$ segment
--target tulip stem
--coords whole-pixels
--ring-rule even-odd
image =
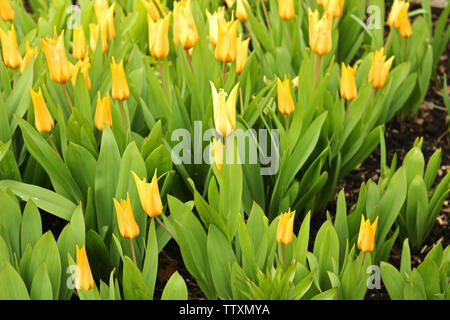
[[[47,134],[49,141],[53,148],[60,158],[61,158],[61,157],[51,137],[48,131]]]
[[[261,0],[261,2],[262,6],[266,21],[267,24],[269,29],[269,32],[271,32],[271,26],[268,15],[266,6],[265,5],[265,0]]]
[[[177,239],[172,232],[170,232],[168,228],[164,225],[158,217],[155,217],[156,221],[164,228],[167,233],[168,231],[168,233],[178,244],[178,240]]]
[[[289,115],[287,114],[285,115],[286,125],[286,136],[288,136],[289,124]]]
[[[71,111],[73,108],[73,106],[70,99],[67,89],[66,84],[61,85],[63,86],[63,89],[65,94],[66,100],[68,101]]]
[[[346,100],[346,105],[345,110],[346,108],[345,112],[344,123],[345,125],[348,116],[349,108],[349,102],[350,101]]]
[[[188,62],[190,66],[192,73],[194,73],[193,65],[192,64],[192,60],[190,55],[188,51],[189,50],[185,50]]]
[[[363,255],[362,262],[362,266],[364,266],[365,256],[366,258],[366,252],[364,252]]]
[[[240,95],[240,99],[241,111],[241,115],[245,114],[244,113],[244,107],[243,98],[242,87],[239,87]]]
[[[131,237],[130,240],[131,248],[133,260],[135,264],[136,266],[137,264],[135,252],[133,241],[133,240]]]
[[[160,59],[158,59],[159,67],[159,69],[161,80],[164,90],[167,96],[167,88],[165,82],[162,68],[162,64]]]
[[[123,125],[124,131],[126,128],[125,110],[124,108],[123,101],[121,101],[121,109],[122,115]]]
[[[288,267],[288,263],[287,261],[285,249],[285,245],[283,243],[282,248],[282,249],[284,257],[286,268]]]
[[[15,88],[16,84],[16,71],[14,68],[13,73],[13,88]]]
[[[291,37],[289,27],[289,22],[287,19],[285,22],[285,27],[287,34],[289,43],[291,43]]]
[[[227,62],[224,62],[224,66],[223,77],[224,85],[225,87],[226,80],[227,64]]]
[[[313,89],[317,88],[316,87],[317,82],[320,70],[321,61],[321,57],[319,54],[317,57],[316,64],[315,75]]]
[[[384,46],[384,50],[386,53],[391,40],[392,30],[391,28],[390,31],[388,35],[388,37],[386,41],[385,48]]]

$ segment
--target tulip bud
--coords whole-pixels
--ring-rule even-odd
[[[83,60],[87,54],[87,48],[84,30],[82,26],[79,27],[81,28],[74,28],[73,31],[73,57],[78,60]]]
[[[97,44],[99,31],[99,28],[97,24],[89,24],[90,36],[90,46],[92,51],[95,52]]]
[[[319,21],[319,13],[316,9],[313,13],[308,7],[309,27],[309,44],[313,52],[321,56],[322,56],[330,52],[332,48],[332,27],[333,21],[330,16],[324,15]]]
[[[151,18],[153,22],[157,22],[160,18],[160,14],[158,10],[158,9],[153,1],[154,0],[144,1],[146,0],[141,0],[141,2],[145,8],[147,12],[147,13]]]
[[[333,18],[341,17],[343,12],[344,2],[344,0],[324,0],[323,2],[324,12],[328,15]]]
[[[235,1],[236,0],[225,0],[226,3],[229,9],[230,8],[231,9]]]
[[[401,36],[405,38],[412,36],[412,30],[410,20],[408,14],[410,3],[402,0],[395,0],[391,9],[390,13],[388,17],[388,25],[397,29],[399,29]]]
[[[148,14],[147,17],[148,23],[149,45],[150,54],[155,58],[160,59],[165,58],[169,53],[169,44],[168,35],[170,20],[170,13],[165,17],[157,21],[158,22],[153,22],[152,18]]]
[[[281,18],[286,21],[291,19],[294,17],[295,13],[294,1],[292,0],[279,0],[278,3],[278,11]]]
[[[215,56],[217,60],[224,62],[233,62],[236,58],[236,50],[237,28],[237,21],[232,20],[228,22],[224,20],[218,20],[218,32],[217,45],[215,51]]]
[[[248,5],[248,2],[245,0],[237,0],[236,14],[236,18],[242,22],[246,22],[248,19],[248,17],[245,5],[246,4]],[[244,3],[245,1],[245,4]]]
[[[75,281],[75,286],[77,290],[83,289],[87,291],[93,288],[94,282],[92,274],[87,256],[86,251],[85,245],[83,245],[81,249],[76,244],[76,253],[77,267]]]
[[[89,58],[87,55],[84,60],[81,60],[77,62],[74,68],[72,79],[71,81],[73,86],[75,86],[77,81],[78,73],[81,71],[82,74],[86,83],[87,88],[90,92],[91,86],[91,81],[89,75],[89,71],[91,66],[89,62]]]
[[[213,150],[214,161],[216,165],[219,172],[220,173],[222,169],[223,161],[223,144],[221,139],[216,140],[214,137],[212,142]]]
[[[64,29],[60,36],[56,39],[52,39],[48,38],[40,40],[47,62],[50,73],[50,78],[54,81],[63,84],[67,83],[72,78],[74,66],[69,62],[66,55],[64,41]]]
[[[107,1],[94,1],[94,8],[97,20],[97,23],[101,26],[105,24],[105,26],[102,31],[107,35],[107,39],[111,40],[115,38],[115,33],[114,18],[115,2],[108,8]]]
[[[162,213],[163,209],[163,205],[162,203],[158,185],[157,171],[155,168],[155,172],[151,183],[147,183],[145,178],[141,180],[132,170],[131,172],[135,180],[136,185],[139,195],[142,207],[145,213],[152,218],[157,217]]]
[[[102,99],[99,91],[98,93],[97,104],[96,108],[95,119],[95,125],[99,131],[103,131],[104,126],[105,124],[111,128],[112,126],[112,122],[111,107],[109,91],[106,96],[106,97]]]
[[[355,80],[355,75],[358,67],[352,68],[350,65],[346,67],[344,63],[342,63],[342,69],[340,85],[340,93],[342,98],[349,101],[354,99],[357,95],[357,90]]]
[[[392,56],[387,62],[384,53],[384,47],[374,53],[372,61],[372,65],[369,74],[369,82],[373,82],[373,88],[377,89],[383,87],[386,81],[394,59]]]
[[[40,87],[38,92],[34,92],[30,86],[30,91],[33,104],[34,108],[35,124],[36,129],[40,132],[50,132],[54,127],[54,123],[51,115],[47,107],[45,100],[44,100],[41,88]]]
[[[191,0],[182,0],[179,2],[174,1],[174,8],[173,13],[174,17],[173,34],[173,40],[176,45],[181,44],[185,50],[188,50],[195,46],[198,41],[198,34],[194,19],[192,15],[191,6]]]
[[[283,82],[278,78],[277,78],[278,100],[278,108],[281,113],[285,115],[288,115],[294,112],[295,108],[291,92],[290,83],[286,75],[285,78]]]
[[[129,194],[127,191],[127,200],[121,200],[120,203],[115,199],[113,199],[117,215],[118,224],[119,230],[123,238],[132,239],[139,235],[139,227],[134,217]]]
[[[213,99],[214,119],[215,127],[218,133],[224,137],[228,136],[234,132],[236,127],[236,109],[237,95],[239,83],[234,86],[227,100],[227,95],[223,89],[220,89],[219,94],[217,91],[213,83],[210,82],[212,90]]]
[[[245,66],[246,62],[248,58],[248,48],[250,40],[250,38],[249,38],[245,40],[241,40],[241,34],[237,40],[236,49],[237,52],[236,57],[236,74],[239,75],[241,74]]]
[[[119,65],[116,64],[114,57],[112,57],[113,63],[111,64],[112,78],[112,95],[114,99],[121,101],[125,100],[129,98],[129,89],[124,70],[123,64],[123,60],[121,60]]]
[[[11,21],[15,19],[15,14],[8,0],[0,0],[0,18],[4,21]]]
[[[358,238],[358,249],[359,249],[363,252],[369,252],[373,251],[374,247],[376,228],[377,230],[378,216],[375,221],[371,226],[370,221],[370,219],[364,220],[364,215],[362,215],[361,220],[360,228]]]
[[[31,48],[29,41],[27,39],[26,44],[26,53],[21,66],[21,67],[20,71],[22,75],[32,58],[33,58],[37,57],[38,53],[38,52],[37,48]]]
[[[217,44],[218,34],[218,21],[220,20],[225,21],[225,7],[219,7],[217,11],[212,14],[207,10],[206,9],[206,14],[208,19],[209,29],[209,39],[211,43],[215,48]]]
[[[281,213],[280,218],[277,229],[276,237],[277,241],[278,242],[284,245],[287,245],[291,243],[293,238],[293,228],[295,215],[295,211],[291,212],[289,208],[289,211],[286,213]]]
[[[4,31],[0,28],[0,36],[2,51],[3,60],[5,64],[8,68],[15,69],[22,65],[22,57],[19,50],[14,25],[12,25],[10,30],[5,35]]]

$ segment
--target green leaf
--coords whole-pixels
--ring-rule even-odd
[[[404,287],[404,279],[398,270],[394,267],[388,263],[382,261],[380,265],[382,279],[390,298],[393,300],[403,300],[404,295],[403,291]]]
[[[32,281],[32,284],[30,294],[32,300],[52,300],[53,296],[52,291],[52,287],[45,263],[42,263],[38,269]]]
[[[178,272],[175,272],[170,278],[167,283],[162,294],[161,299],[162,300],[187,300],[188,296],[187,288],[186,284],[184,280],[179,274]]]
[[[152,296],[153,295],[156,279],[158,268],[158,244],[156,236],[155,227],[155,220],[151,219],[148,235],[144,263],[142,275],[145,283],[147,286]]]
[[[24,282],[16,270],[6,261],[2,261],[0,264],[0,300],[31,300]]]
[[[42,234],[42,226],[41,217],[39,212],[36,206],[32,200],[29,200],[27,203],[23,212],[20,235],[21,235],[21,245],[22,255],[25,249],[28,243],[33,247],[38,240]]]
[[[141,273],[137,267],[131,259],[124,255],[123,260],[123,292],[125,300],[152,300],[152,295],[145,283]]]

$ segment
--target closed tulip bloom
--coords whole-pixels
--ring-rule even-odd
[[[235,85],[227,99],[227,93],[221,88],[218,93],[216,89],[212,82],[210,82],[212,90],[214,115],[214,120],[216,131],[224,137],[228,136],[234,132],[236,128],[236,110],[237,94],[239,86],[239,83]]]
[[[232,20],[228,22],[220,20],[218,20],[218,33],[217,44],[215,50],[215,56],[219,61],[226,62],[233,62],[236,58],[236,50],[237,28],[237,21]]]
[[[87,48],[85,35],[84,30],[82,26],[78,27],[80,28],[74,28],[73,31],[73,57],[78,60],[83,60],[87,54]]]
[[[134,217],[129,194],[127,191],[127,199],[125,200],[121,199],[120,203],[115,199],[113,199],[116,211],[119,230],[123,238],[132,239],[139,235],[139,227]]]
[[[19,50],[14,25],[12,25],[10,30],[6,34],[0,27],[0,36],[2,52],[3,60],[5,64],[8,68],[15,69],[22,65],[22,57]]]
[[[112,95],[114,99],[121,101],[125,100],[129,98],[129,89],[124,70],[123,63],[122,59],[119,64],[116,64],[114,57],[112,57],[113,63],[111,64],[112,78]]]
[[[250,38],[243,40],[241,38],[241,34],[237,40],[236,49],[237,53],[236,56],[236,74],[239,75],[241,74],[245,66],[246,62],[248,58],[248,48],[250,40]]]
[[[397,29],[399,29],[401,36],[405,38],[412,36],[412,30],[410,20],[408,14],[410,3],[402,0],[395,0],[391,9],[390,13],[388,17],[388,25]]]
[[[158,217],[162,213],[163,209],[163,205],[162,203],[158,185],[157,170],[155,169],[154,175],[151,182],[147,183],[145,178],[141,180],[133,171],[131,171],[134,178],[144,212],[151,218]]]
[[[169,53],[169,41],[168,36],[170,21],[170,13],[165,17],[157,21],[158,22],[153,22],[152,18],[148,14],[147,17],[148,23],[149,45],[150,54],[155,58],[160,59],[165,58]]]
[[[220,173],[222,169],[223,161],[223,144],[221,139],[216,140],[214,137],[212,141],[213,151],[214,161],[216,165],[219,172]]]
[[[386,81],[394,59],[394,56],[387,61],[386,62],[386,57],[384,54],[384,47],[374,53],[372,61],[372,65],[369,74],[369,82],[373,82],[373,87],[376,89],[382,88]]]
[[[357,90],[355,80],[355,75],[358,67],[352,68],[350,65],[346,67],[344,63],[342,63],[342,69],[340,85],[340,93],[342,98],[349,101],[357,97]]]
[[[401,9],[403,6],[404,1],[402,0],[394,0],[392,7],[387,20],[387,24],[391,27],[398,28],[400,27],[400,21],[399,17],[400,15]]]
[[[92,274],[87,256],[86,251],[85,245],[83,245],[81,249],[76,244],[76,253],[77,267],[75,281],[75,286],[77,290],[83,289],[87,291],[93,288],[94,282]]]
[[[286,75],[285,78],[283,82],[278,78],[277,78],[278,100],[278,108],[281,113],[285,115],[288,115],[294,112],[295,108],[293,98],[291,92],[290,83]]]
[[[99,91],[98,93],[97,104],[96,108],[95,119],[95,125],[99,131],[103,131],[104,125],[108,125],[111,129],[112,125],[112,122],[111,107],[109,91],[107,94],[102,100],[101,96]]]
[[[90,46],[92,51],[95,52],[97,44],[98,39],[99,29],[98,24],[89,24],[90,36]]]
[[[67,83],[72,78],[74,66],[68,61],[66,54],[64,42],[64,29],[61,34],[57,39],[58,40],[48,38],[40,40],[46,58],[50,73],[50,78],[54,81],[63,84]]]
[[[45,100],[44,100],[41,88],[39,88],[38,92],[34,92],[30,86],[30,91],[33,104],[34,108],[35,124],[36,129],[40,132],[50,132],[54,127],[54,123],[51,115],[47,107]]]
[[[151,18],[154,21],[152,22],[157,22],[160,18],[160,14],[157,7],[153,1],[154,0],[145,1],[147,0],[141,0],[141,2],[145,8],[147,12],[147,13]]]
[[[81,60],[77,62],[74,68],[72,79],[72,85],[75,86],[77,81],[78,73],[81,72],[83,76],[86,83],[87,88],[90,92],[91,86],[91,82],[89,74],[89,71],[91,66],[89,62],[89,58],[87,55],[84,60]]]
[[[319,21],[319,13],[316,9],[313,13],[308,7],[309,27],[309,44],[313,52],[321,56],[322,56],[330,52],[332,48],[332,25],[333,21],[330,16],[324,15]]]
[[[343,12],[344,2],[344,0],[324,0],[323,2],[324,12],[329,16],[333,18],[341,17]]]
[[[206,9],[206,14],[208,19],[209,29],[209,39],[211,43],[215,48],[217,44],[218,34],[218,21],[220,20],[225,21],[225,7],[219,7],[217,11],[212,14],[207,10]]]
[[[289,20],[293,18],[295,14],[294,0],[279,0],[278,3],[278,10],[280,17],[284,20]]]
[[[248,6],[248,2],[245,0],[237,0],[236,13],[236,18],[242,22],[244,22],[248,21],[248,16],[245,5],[246,3]],[[245,1],[245,4],[244,3]]]
[[[228,8],[232,8],[233,4],[234,4],[235,0],[225,0],[226,4],[227,4]]]
[[[37,48],[31,48],[29,41],[27,39],[26,44],[26,53],[21,66],[20,72],[23,73],[28,65],[32,58],[34,58],[38,55],[38,51]]]
[[[108,8],[108,1],[94,1],[94,8],[97,20],[97,22],[101,27],[106,22],[106,28],[104,28],[104,32],[106,32],[108,40],[114,39],[116,34],[114,23],[114,18],[115,2]]]
[[[15,14],[8,0],[0,0],[0,18],[4,21],[11,21],[15,19]]]
[[[291,243],[293,238],[293,228],[295,215],[295,211],[291,212],[289,208],[289,211],[286,213],[281,213],[280,218],[277,229],[276,237],[277,241],[278,242],[284,245],[287,245]]]
[[[365,222],[364,215],[362,215],[361,220],[360,228],[358,238],[358,249],[359,249],[363,252],[369,252],[373,251],[374,247],[376,228],[377,230],[378,216],[375,221],[371,226],[369,218]]]
[[[191,0],[182,0],[179,2],[174,1],[174,8],[173,13],[174,17],[173,34],[173,40],[176,45],[181,44],[186,51],[193,48],[198,41],[198,34],[194,19],[192,15],[191,6]]]

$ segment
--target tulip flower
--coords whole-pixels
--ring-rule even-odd
[[[3,30],[0,27],[0,36],[2,52],[3,60],[5,64],[8,68],[15,69],[22,65],[22,57],[19,50],[14,25],[12,25],[10,30],[5,34]]]
[[[232,8],[233,4],[234,4],[235,0],[225,0],[226,4],[227,4],[228,8]]]
[[[95,24],[91,23],[93,24],[89,24],[90,36],[90,46],[92,51],[95,52],[97,44],[98,38],[99,29],[97,24]]]
[[[285,115],[288,115],[294,112],[295,108],[293,98],[291,92],[290,83],[286,75],[285,78],[283,82],[278,78],[277,78],[278,100],[278,108],[281,113]]]
[[[87,291],[93,288],[94,282],[92,274],[87,256],[86,251],[85,245],[83,245],[81,249],[76,244],[76,253],[77,267],[75,281],[75,286],[77,290],[83,289]]]
[[[89,71],[91,66],[89,62],[89,58],[87,55],[84,59],[77,62],[74,68],[72,79],[72,85],[75,86],[77,81],[78,73],[81,71],[82,74],[86,83],[87,88],[90,92],[91,86],[91,81],[89,75]]]
[[[358,238],[358,249],[365,253],[373,251],[374,248],[375,236],[378,220],[378,216],[375,221],[371,226],[370,219],[365,220],[363,215],[362,214],[360,228]]]
[[[214,119],[216,131],[220,134],[225,138],[234,132],[236,128],[236,109],[237,95],[239,83],[235,85],[227,99],[227,95],[223,89],[220,89],[218,93],[216,89],[212,82],[210,82],[212,90],[213,99]]]
[[[173,40],[176,45],[181,44],[186,51],[193,48],[198,41],[198,34],[194,19],[192,15],[191,6],[191,0],[182,0],[179,2],[174,1],[174,8],[173,13],[174,17],[173,34]]]
[[[247,0],[237,0],[236,13],[236,18],[242,22],[246,22],[248,20],[248,16],[245,5],[248,5],[248,4]],[[245,4],[244,3],[245,1]]]
[[[220,20],[225,21],[225,7],[219,7],[212,15],[207,9],[206,11],[209,27],[209,39],[211,43],[215,48],[217,44],[218,32],[218,21]]]
[[[50,78],[54,81],[63,84],[67,83],[72,78],[74,66],[68,61],[66,54],[64,42],[64,29],[59,37],[58,35],[56,39],[46,38],[40,40],[47,62],[50,73]]]
[[[412,36],[412,30],[410,20],[408,14],[410,3],[402,0],[395,0],[388,17],[388,25],[397,29],[399,29],[401,36],[405,38]]]
[[[130,94],[128,84],[127,82],[123,65],[123,59],[117,65],[113,56],[111,65],[112,77],[112,95],[114,99],[121,101],[128,99]]]
[[[169,53],[169,43],[168,36],[170,21],[170,12],[167,16],[162,19],[160,19],[156,22],[153,22],[152,18],[148,14],[147,17],[148,23],[149,45],[150,54],[155,58],[160,59],[165,58]]]
[[[236,47],[236,74],[239,75],[241,74],[245,66],[246,62],[248,58],[248,48],[250,40],[250,38],[243,40],[241,38],[241,34],[237,40]]]
[[[223,144],[221,139],[215,140],[217,139],[213,138],[212,142],[214,161],[215,163],[219,172],[220,173],[222,169],[223,161]]]
[[[111,128],[112,126],[112,122],[111,107],[109,91],[106,96],[102,99],[101,96],[100,92],[98,92],[97,104],[96,108],[95,117],[95,125],[99,131],[103,131],[104,126],[105,124]]]
[[[43,96],[41,88],[39,88],[38,92],[34,92],[30,86],[30,91],[33,104],[34,108],[35,124],[36,129],[40,132],[50,132],[54,127],[54,123]]]
[[[277,229],[276,237],[277,241],[278,242],[284,245],[288,245],[292,242],[293,234],[293,228],[295,215],[295,211],[291,212],[289,208],[289,211],[286,213],[281,213],[280,218]]]
[[[147,13],[151,18],[154,21],[152,22],[157,22],[160,18],[160,14],[157,7],[153,1],[154,0],[145,1],[147,0],[141,0],[141,2],[145,8],[147,12]]]
[[[162,203],[158,185],[157,170],[155,169],[154,175],[152,181],[149,183],[147,183],[145,178],[141,180],[132,170],[131,172],[135,180],[136,185],[139,195],[142,207],[144,211],[149,217],[154,218],[158,217],[163,211],[163,205]]]
[[[101,31],[107,35],[108,40],[114,40],[116,33],[114,23],[114,18],[115,2],[108,8],[107,1],[101,0],[103,1],[94,1],[94,8],[97,20],[97,23],[101,26],[105,26]]]
[[[313,13],[308,7],[309,27],[309,44],[313,52],[321,56],[322,56],[330,52],[332,48],[332,23],[333,21],[331,17],[325,14],[319,21],[319,13],[316,9]]]
[[[355,75],[358,67],[352,68],[350,65],[346,67],[344,63],[342,63],[342,69],[340,85],[340,93],[342,98],[349,101],[349,100],[353,100],[357,95],[357,90],[355,80]]]
[[[113,199],[116,211],[119,230],[123,238],[128,239],[132,239],[139,235],[139,227],[134,217],[129,194],[127,191],[127,199],[125,200],[121,199],[120,203],[115,199]]]
[[[8,0],[0,0],[0,18],[4,21],[11,21],[15,19],[15,14]]]
[[[85,35],[84,30],[82,26],[78,28],[74,27],[73,32],[73,57],[78,60],[83,60],[87,54],[87,48]]]
[[[386,62],[386,57],[384,54],[384,47],[374,53],[372,61],[372,65],[369,74],[369,82],[373,82],[373,88],[377,89],[383,87],[386,81],[394,59],[394,56],[387,61]]]
[[[344,0],[324,0],[323,2],[324,12],[329,16],[333,18],[341,17],[343,12],[344,2]]]
[[[237,28],[237,21],[233,20],[228,22],[224,20],[218,20],[218,31],[217,44],[215,50],[215,56],[219,61],[226,62],[233,62],[236,58],[236,50]]]
[[[31,60],[33,58],[37,57],[38,53],[38,52],[37,48],[31,48],[29,41],[27,39],[26,44],[26,51],[25,56],[22,63],[20,71],[22,75]]]
[[[278,10],[280,17],[284,20],[289,20],[293,18],[295,14],[294,0],[279,0],[278,3]]]

